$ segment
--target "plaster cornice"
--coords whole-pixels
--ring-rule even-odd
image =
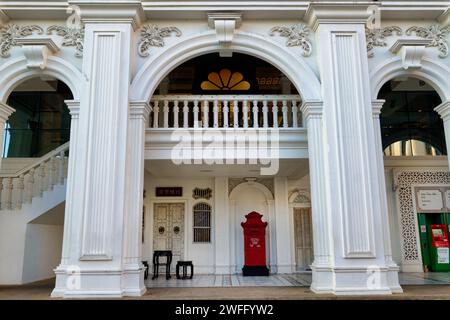
[[[444,13],[439,16],[437,20],[441,23],[443,27],[450,27],[450,6]]]
[[[0,26],[7,23],[9,20],[9,18],[4,11],[0,9]]]

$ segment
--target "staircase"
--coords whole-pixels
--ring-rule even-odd
[[[11,174],[0,174],[0,184],[1,188],[0,195],[0,211],[9,210],[7,211],[20,210],[24,204],[31,204],[34,199],[43,197],[45,191],[51,191],[56,187],[60,185],[64,185],[67,177],[69,142],[68,142],[48,153],[34,162],[15,173]]]

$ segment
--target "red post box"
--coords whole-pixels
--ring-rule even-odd
[[[245,216],[247,220],[241,224],[244,234],[244,258],[243,276],[269,276],[269,270],[266,264],[266,255],[265,232],[268,223],[262,221],[262,215],[253,211]]]

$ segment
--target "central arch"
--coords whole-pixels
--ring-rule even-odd
[[[301,56],[297,55],[273,41],[266,38],[260,35],[239,31],[234,34],[233,41],[229,48],[232,52],[237,52],[254,56],[266,61],[276,67],[286,75],[295,86],[302,97],[303,100],[321,100],[321,86],[317,76],[304,60]],[[131,100],[138,101],[150,101],[152,95],[158,84],[169,72],[182,63],[197,56],[209,53],[217,52],[221,49],[214,31],[209,31],[202,34],[191,36],[163,51],[159,54],[149,59],[137,73],[131,85]]]

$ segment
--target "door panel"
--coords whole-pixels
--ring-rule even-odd
[[[172,266],[175,266],[178,261],[183,259],[184,245],[184,204],[180,203],[159,203],[154,205],[154,225],[153,240],[154,250],[171,250],[173,255]]]
[[[312,264],[313,260],[313,250],[312,225],[311,212],[310,208],[294,208],[294,220],[295,242],[296,264],[296,268],[298,271],[310,269],[310,265]]]

